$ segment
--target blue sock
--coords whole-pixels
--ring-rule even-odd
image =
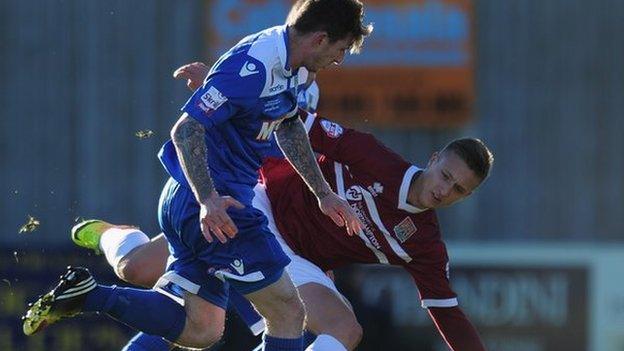
[[[263,339],[264,347],[263,351],[303,351],[303,336],[295,339],[289,339],[273,337],[268,335],[264,334]]]
[[[154,290],[113,287],[98,285],[95,289],[88,293],[83,309],[84,312],[103,312],[117,320],[129,326],[152,335],[157,335],[165,338],[170,341],[175,342],[182,332],[185,324],[186,315],[184,307],[162,294]]]
[[[307,330],[305,330],[303,336],[303,346],[304,350],[306,348],[314,342],[317,337],[317,335]]]
[[[159,336],[150,335],[140,332],[133,337],[124,347],[121,351],[169,351],[171,347],[168,341]]]

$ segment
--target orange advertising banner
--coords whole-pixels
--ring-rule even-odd
[[[409,1],[405,0],[365,0],[367,19],[375,25],[374,33],[366,40],[361,55],[348,56],[346,65],[340,68],[320,72],[317,79],[321,90],[319,113],[352,124],[362,124],[392,127],[420,127],[441,128],[461,126],[471,119],[474,97],[473,51],[472,38],[472,0]]]
[[[355,67],[346,69],[336,69],[318,74],[317,80],[321,89],[321,96],[318,110],[318,114],[351,124],[383,125],[390,127],[406,127],[413,126],[439,128],[460,126],[470,120],[473,101],[473,89],[472,72],[462,67]]]
[[[365,41],[362,52],[356,55],[348,55],[341,66],[319,72],[317,78],[320,88],[319,114],[350,124],[364,124],[373,126],[446,128],[461,126],[471,119],[474,99],[473,0],[365,0],[365,22],[374,24],[374,32]],[[222,52],[245,35],[264,28],[283,23],[292,1],[288,0],[220,0],[212,6],[211,15],[212,23],[211,36],[217,49]]]

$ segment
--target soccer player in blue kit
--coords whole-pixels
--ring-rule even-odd
[[[297,114],[297,88],[306,81],[308,72],[314,72],[329,65],[341,63],[347,50],[356,53],[373,26],[362,25],[363,5],[357,0],[306,0],[298,2],[289,15],[286,25],[270,28],[245,38],[220,58],[211,69],[202,87],[196,91],[183,108],[183,114],[172,129],[172,140],[165,144],[158,156],[171,177],[164,187],[159,204],[159,223],[169,242],[172,255],[166,271],[152,290],[99,286],[85,268],[70,268],[55,288],[35,302],[24,317],[24,332],[29,335],[62,318],[85,312],[102,312],[132,327],[153,335],[158,335],[185,347],[206,348],[219,340],[223,332],[229,287],[246,296],[266,321],[267,329],[264,340],[264,350],[302,350],[303,307],[294,287],[284,269],[289,260],[267,227],[267,218],[252,206],[253,190],[258,178],[258,169],[271,150],[270,140],[274,134],[283,152],[317,198],[322,211],[351,235],[360,231],[360,224],[349,204],[335,194],[324,179],[312,152],[305,129]]]

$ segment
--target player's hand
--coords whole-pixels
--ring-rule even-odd
[[[331,191],[329,194],[319,199],[319,206],[322,212],[333,220],[336,225],[341,226],[345,226],[348,234],[351,235],[357,234],[361,229],[361,224],[355,212],[348,203],[348,202]]]
[[[225,210],[232,206],[239,209],[246,207],[230,196],[221,196],[214,191],[211,196],[200,204],[200,227],[203,234],[207,241],[211,243],[214,241],[212,234],[222,243],[227,242],[228,238],[232,238],[237,234],[238,230],[236,226]]]
[[[335,282],[335,275],[333,270],[329,270],[325,272],[326,276],[334,282]]]
[[[202,86],[204,80],[208,74],[210,68],[203,63],[199,62],[195,62],[188,64],[184,65],[175,70],[172,76],[177,79],[187,79],[187,86],[193,91],[197,90],[198,88]]]

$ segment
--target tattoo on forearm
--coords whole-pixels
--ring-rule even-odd
[[[205,128],[199,123],[191,118],[187,118],[179,122],[175,129],[172,139],[183,171],[198,201],[201,202],[209,196],[214,190],[214,184],[209,172],[207,157],[207,147],[204,139],[205,135]]]
[[[324,197],[332,191],[324,178],[314,156],[305,128],[301,120],[297,119],[293,119],[282,123],[276,132],[276,138],[281,149],[287,158],[312,191],[319,199]]]

